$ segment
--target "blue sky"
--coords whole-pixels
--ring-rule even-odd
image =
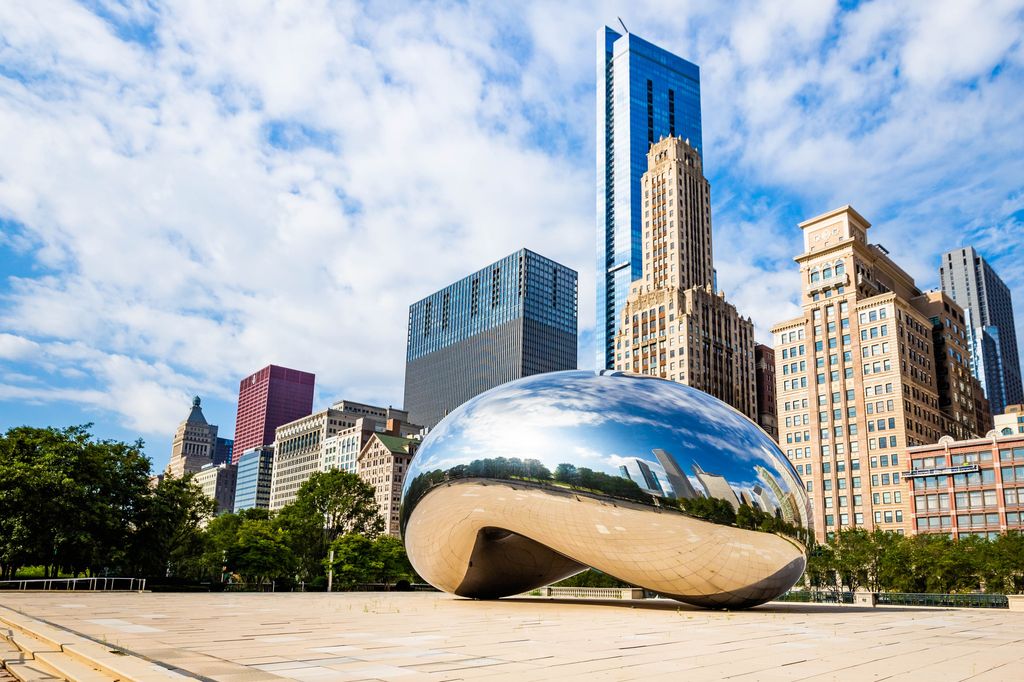
[[[171,435],[198,392],[209,420],[231,435],[238,380],[271,361],[317,373],[317,405],[343,398],[394,406],[401,404],[407,304],[524,245],[580,271],[581,367],[592,366],[594,310],[594,85],[597,30],[622,16],[631,31],[700,65],[706,172],[711,183],[719,287],[756,323],[761,341],[772,323],[794,315],[799,284],[792,258],[801,248],[797,222],[849,202],[875,225],[870,232],[926,289],[937,286],[938,256],[946,249],[974,243],[1014,290],[1019,332],[1024,332],[1024,5],[1020,2],[954,0],[923,3],[480,2],[476,3],[180,2],[17,0],[0,4],[0,378],[0,427],[96,422],[96,434],[123,439],[143,437],[158,468],[167,461]]]

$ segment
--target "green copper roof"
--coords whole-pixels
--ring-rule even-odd
[[[377,433],[376,436],[391,452],[399,454],[409,454],[410,450],[410,444],[414,441],[412,439]]]

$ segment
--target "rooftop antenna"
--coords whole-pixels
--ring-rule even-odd
[[[621,18],[622,17],[617,17],[618,20],[620,24],[626,33],[629,34],[628,28],[626,26]]]

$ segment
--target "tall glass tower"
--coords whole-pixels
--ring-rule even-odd
[[[982,384],[993,415],[1003,413],[1007,405],[1018,404],[1024,401],[1024,394],[1010,289],[989,264],[973,247],[969,246],[943,253],[940,269],[941,289],[962,307],[969,321],[968,330],[972,353],[972,372]]]
[[[577,272],[524,248],[410,305],[409,316],[404,405],[412,422],[433,428],[445,415],[476,395],[511,380],[540,373],[577,368]]]
[[[614,339],[631,282],[642,277],[642,231],[643,199],[641,195],[641,177],[647,169],[648,147],[663,137],[672,135],[687,139],[692,147],[702,154],[699,67],[629,33],[623,35],[605,26],[598,34],[597,79],[597,368],[613,368]]]

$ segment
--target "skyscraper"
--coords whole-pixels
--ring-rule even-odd
[[[948,429],[970,429],[968,388],[965,349],[953,324],[963,316],[953,301],[936,293],[924,294],[881,245],[868,243],[869,222],[848,205],[800,223],[805,249],[796,258],[802,285],[802,316],[774,325],[779,443],[802,477],[813,506],[815,532],[821,541],[841,528],[860,527],[910,533],[910,497],[901,479],[907,470],[906,448],[936,442]],[[961,355],[947,360],[949,350]],[[946,330],[935,335],[936,325]]]
[[[641,277],[642,223],[641,177],[647,168],[648,148],[662,137],[677,136],[686,140],[700,153],[702,149],[699,70],[697,66],[629,33],[624,35],[606,26],[598,32],[597,77],[597,314],[596,337],[598,368],[612,368],[614,364],[614,338],[631,283]]]
[[[273,445],[268,445],[250,449],[242,454],[238,460],[236,476],[236,488],[234,500],[234,512],[237,513],[243,510],[253,508],[269,509],[269,504],[272,478],[274,451]]]
[[[757,423],[773,438],[778,440],[778,432],[776,396],[775,359],[774,351],[771,347],[761,344],[755,344],[755,373],[757,397]]]
[[[232,450],[232,462],[236,464],[243,453],[253,448],[273,444],[277,427],[312,413],[315,374],[273,365],[269,365],[240,381],[234,443]]]
[[[218,427],[207,422],[201,408],[201,398],[195,395],[188,417],[179,424],[172,442],[172,451],[166,472],[180,478],[186,474],[198,472],[202,467],[213,462],[216,447]]]
[[[522,249],[442,289],[410,306],[404,398],[410,421],[433,428],[451,410],[483,391],[514,379],[545,372],[573,369],[577,367],[577,272],[526,249]]]
[[[940,267],[941,289],[963,309],[966,315],[973,362],[972,371],[982,384],[993,414],[1001,414],[1007,405],[1024,402],[1024,396],[1010,290],[982,256],[969,246],[944,253]]]
[[[675,380],[704,391],[728,403],[752,419],[757,419],[753,323],[711,287],[714,279],[709,186],[703,175],[699,151],[678,137],[669,137],[653,145],[648,155],[648,169],[642,179],[643,232],[641,277],[631,283],[614,342],[613,368]]]

